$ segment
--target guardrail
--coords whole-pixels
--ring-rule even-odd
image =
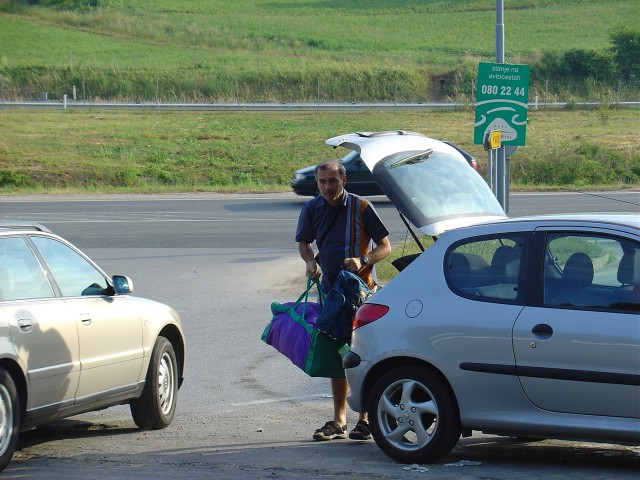
[[[364,102],[326,103],[185,103],[163,102],[112,102],[66,101],[48,100],[44,101],[0,101],[0,108],[73,109],[131,110],[196,111],[326,111],[353,110],[421,110],[452,109],[472,107],[473,104],[457,102],[393,103]],[[529,102],[529,108],[534,110],[546,108],[564,108],[570,102]],[[640,101],[625,101],[623,102],[607,102],[612,105],[627,107],[640,107]],[[599,106],[601,102],[571,102],[571,106],[580,107]]]

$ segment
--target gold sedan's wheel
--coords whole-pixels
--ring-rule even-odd
[[[166,337],[158,337],[155,343],[147,373],[145,386],[141,396],[130,402],[132,416],[137,426],[142,429],[151,430],[165,428],[171,424],[175,411],[177,398],[178,378],[176,356],[172,345]]]
[[[17,444],[20,427],[20,412],[17,391],[13,379],[5,370],[0,368],[0,472],[10,463]]]

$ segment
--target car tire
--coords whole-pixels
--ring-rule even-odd
[[[164,337],[158,337],[154,345],[143,391],[140,397],[130,402],[131,413],[134,421],[139,428],[145,430],[155,430],[165,428],[171,424],[175,411],[177,400],[178,383],[177,364],[175,353],[172,344]]]
[[[384,374],[375,384],[368,402],[369,421],[372,434],[377,444],[389,457],[404,463],[429,463],[449,453],[459,440],[461,433],[461,424],[456,399],[448,384],[437,374],[415,366],[392,369]]]
[[[20,430],[20,406],[16,387],[12,378],[4,369],[0,368],[0,471],[4,470],[10,462],[16,449]]]

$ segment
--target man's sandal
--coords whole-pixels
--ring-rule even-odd
[[[322,441],[336,439],[346,439],[346,426],[342,427],[334,421],[328,421],[321,429],[317,429],[313,435],[314,440]]]
[[[363,420],[359,420],[353,430],[349,434],[349,438],[355,440],[368,440],[372,438],[371,433],[369,428],[369,424]]]

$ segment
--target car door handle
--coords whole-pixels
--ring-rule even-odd
[[[27,333],[31,332],[33,327],[33,323],[31,319],[19,319],[17,323],[21,331]]]
[[[82,318],[81,321],[84,324],[82,325],[90,326],[92,323],[92,318],[88,316],[85,317],[87,318]]]
[[[553,330],[551,326],[547,324],[538,324],[533,327],[532,332],[534,335],[541,339],[546,339],[551,337],[553,333]]]

